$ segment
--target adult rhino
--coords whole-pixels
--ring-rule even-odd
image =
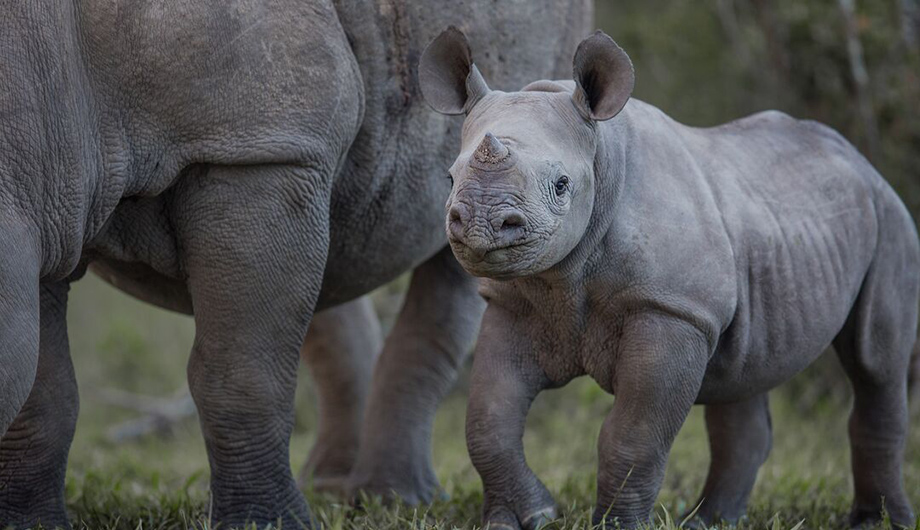
[[[417,269],[404,311],[376,369],[362,443],[349,483],[354,488],[396,492],[409,500],[428,499],[435,484],[427,445],[433,412],[475,332],[482,308],[472,283],[451,260],[440,215],[451,187],[446,172],[458,142],[460,121],[430,112],[420,97],[415,64],[424,45],[453,23],[487,46],[476,62],[496,85],[515,89],[532,76],[563,76],[573,47],[591,25],[591,3],[525,2],[266,0],[144,2],[140,0],[63,2],[2,0],[0,87],[0,434],[0,526],[68,526],[63,499],[64,471],[78,406],[65,322],[68,285],[90,265],[126,292],[166,308],[195,314],[196,336],[188,370],[211,464],[212,517],[226,528],[249,522],[310,526],[310,512],[292,477],[288,453],[298,352],[314,312],[353,299],[413,268]],[[332,373],[348,375],[361,362],[327,362]]]

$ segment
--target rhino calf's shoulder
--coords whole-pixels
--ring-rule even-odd
[[[454,253],[467,271],[484,278],[480,291],[489,302],[475,356],[467,424],[468,449],[484,483],[484,523],[507,528],[534,528],[555,515],[552,497],[525,463],[521,440],[526,413],[537,392],[586,374],[618,397],[600,432],[596,520],[633,526],[647,521],[660,487],[670,446],[694,402],[704,404],[713,458],[696,517],[703,523],[742,517],[759,467],[771,447],[771,428],[766,393],[810,364],[833,343],[856,391],[850,427],[855,493],[851,523],[880,519],[883,504],[894,522],[912,526],[914,517],[902,484],[901,471],[908,420],[906,402],[907,369],[916,332],[920,267],[920,245],[908,210],[876,170],[841,136],[823,125],[768,111],[714,128],[692,128],[676,122],[654,107],[630,98],[635,76],[629,58],[609,37],[599,32],[583,41],[574,58],[574,82],[539,81],[514,94],[490,90],[472,62],[464,35],[451,28],[430,45],[419,63],[422,89],[430,105],[442,113],[465,114],[461,153],[451,168],[453,187],[447,206],[447,232]]]

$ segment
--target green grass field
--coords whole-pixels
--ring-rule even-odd
[[[107,287],[90,275],[73,288],[70,316],[71,341],[81,393],[81,413],[68,470],[67,497],[76,529],[165,529],[208,528],[208,464],[200,431],[194,418],[179,423],[168,433],[118,445],[107,441],[106,430],[138,414],[114,406],[105,399],[107,389],[117,389],[166,398],[181,390],[185,381],[185,367],[194,332],[191,319],[161,311],[135,301]],[[808,373],[772,394],[774,449],[761,471],[744,528],[838,528],[845,521],[851,490],[846,431],[847,396],[840,392],[815,391]],[[561,390],[542,394],[531,412],[525,442],[529,462],[556,497],[564,515],[554,528],[565,529],[588,528],[593,507],[597,434],[613,400],[589,380],[581,379]],[[308,493],[316,517],[331,529],[478,528],[481,497],[479,480],[467,457],[463,435],[465,385],[463,379],[439,412],[435,430],[435,460],[439,477],[450,498],[428,507],[382,506],[370,498],[358,510],[334,498]],[[691,507],[702,486],[709,460],[701,408],[692,413],[673,448],[658,511],[660,528],[676,527],[678,515]],[[296,469],[304,462],[312,442],[315,413],[307,376],[302,373],[291,459]],[[915,508],[920,508],[920,403],[915,403],[905,478]],[[811,370],[834,370],[833,363],[823,362]]]

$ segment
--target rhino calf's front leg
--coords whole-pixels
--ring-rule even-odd
[[[596,507],[593,520],[595,524],[619,525],[630,528],[648,522],[664,476],[669,451],[699,392],[711,349],[703,333],[691,325],[675,318],[656,315],[641,315],[626,323],[618,348],[615,373],[613,377],[616,400],[602,427],[598,443],[599,461]]]
[[[514,332],[512,321],[499,308],[491,307],[486,312],[474,358],[466,426],[467,444],[471,459],[483,481],[484,492],[483,525],[493,529],[535,529],[556,516],[555,502],[546,488],[529,467],[525,459],[522,438],[527,414],[533,400],[550,382],[536,361],[526,342],[520,339],[525,335]]]

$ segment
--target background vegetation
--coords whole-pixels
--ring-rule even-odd
[[[881,169],[917,217],[920,208],[920,9],[914,0],[839,0],[598,0],[598,23],[629,52],[637,68],[636,96],[654,104],[687,124],[709,126],[769,107],[826,122],[850,138]],[[113,405],[112,389],[167,398],[183,391],[185,367],[194,332],[192,320],[143,305],[89,277],[73,288],[69,327],[83,404],[67,478],[67,497],[77,527],[134,529],[202,527],[207,521],[207,460],[196,419],[187,419],[160,433],[123,444],[109,441],[110,428],[139,414]],[[771,395],[775,434],[774,451],[762,470],[754,494],[748,528],[790,528],[805,520],[803,528],[838,527],[845,517],[851,493],[846,430],[849,390],[835,360],[829,357]],[[595,439],[612,400],[586,379],[540,397],[531,415],[526,440],[529,460],[566,510],[559,528],[584,528],[592,507],[596,460]],[[468,460],[462,435],[465,390],[463,380],[438,415],[435,434],[437,472],[451,500],[437,503],[427,512],[401,507],[384,508],[370,501],[364,510],[352,509],[331,498],[312,496],[317,516],[333,528],[475,527],[481,502],[478,479]],[[700,409],[686,423],[673,451],[661,500],[662,525],[693,504],[704,479],[709,454]],[[314,399],[306,375],[302,373],[292,459],[297,468],[304,462],[315,431]],[[915,507],[920,509],[920,403],[915,399],[906,480]],[[374,295],[383,314],[392,314],[403,281]]]

